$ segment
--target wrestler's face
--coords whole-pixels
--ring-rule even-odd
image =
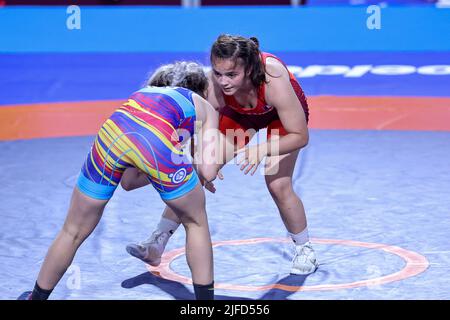
[[[241,59],[235,61],[231,59],[225,59],[215,58],[212,62],[212,67],[213,77],[216,83],[218,84],[225,95],[233,95],[239,90],[243,88],[247,80],[245,70],[243,63]]]

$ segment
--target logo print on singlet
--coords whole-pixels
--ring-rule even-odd
[[[263,110],[265,111],[269,111],[272,107],[266,104],[263,106]]]
[[[182,168],[178,170],[174,173],[168,175],[172,182],[176,184],[178,184],[184,181],[185,177],[187,176],[187,172],[185,168]]]

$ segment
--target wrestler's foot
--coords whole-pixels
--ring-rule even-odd
[[[305,275],[313,273],[318,268],[319,264],[316,258],[315,253],[310,242],[309,241],[302,245],[296,245],[295,248],[296,253],[293,259],[293,265],[291,270],[291,274],[301,275]]]
[[[161,257],[164,251],[166,245],[170,237],[169,233],[157,231],[154,231],[150,238],[140,243],[127,245],[126,249],[129,254],[153,266],[158,266],[161,262]]]

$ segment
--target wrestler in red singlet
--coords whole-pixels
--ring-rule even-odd
[[[268,140],[271,135],[271,131],[275,129],[279,129],[279,135],[283,136],[287,134],[282,124],[274,107],[267,105],[265,98],[265,83],[262,83],[257,90],[257,105],[253,108],[245,108],[240,105],[233,96],[226,95],[222,93],[226,105],[220,109],[220,129],[223,134],[226,134],[226,130],[236,130],[241,129],[245,132],[249,129],[259,130],[264,128],[268,128],[267,133]],[[293,74],[288,70],[291,84],[304,110],[307,123],[309,118],[309,111],[306,97],[300,85]],[[261,58],[265,67],[266,59],[270,57],[279,61],[287,68],[283,61],[274,55],[269,53],[261,52]],[[249,137],[246,136],[245,144],[249,143]],[[239,149],[244,145],[238,145]]]

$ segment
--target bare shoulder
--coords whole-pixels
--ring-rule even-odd
[[[266,66],[265,64],[266,72],[266,76],[268,81],[269,79],[269,82],[273,79],[289,77],[289,76],[288,72],[285,66],[278,60],[274,58],[270,57],[269,56],[266,60]]]
[[[205,99],[199,95],[194,93],[192,96],[195,107],[196,112],[197,120],[201,121],[205,121],[209,118],[215,116],[216,111],[214,107]]]
[[[198,94],[197,93],[193,93],[192,96],[193,101],[196,108],[198,107],[203,108],[207,107],[207,106],[211,107],[209,102],[204,98]]]
[[[210,71],[207,76],[208,76],[209,83],[208,88],[208,94],[207,99],[210,104],[218,111],[224,104],[223,98],[221,90],[215,82],[212,75],[212,71]]]
[[[266,79],[267,81],[265,85],[266,89],[265,94],[266,102],[270,105],[277,107],[280,103],[278,102],[291,93],[292,88],[290,82],[289,74],[285,66],[281,62],[276,59],[268,57],[266,61]]]

